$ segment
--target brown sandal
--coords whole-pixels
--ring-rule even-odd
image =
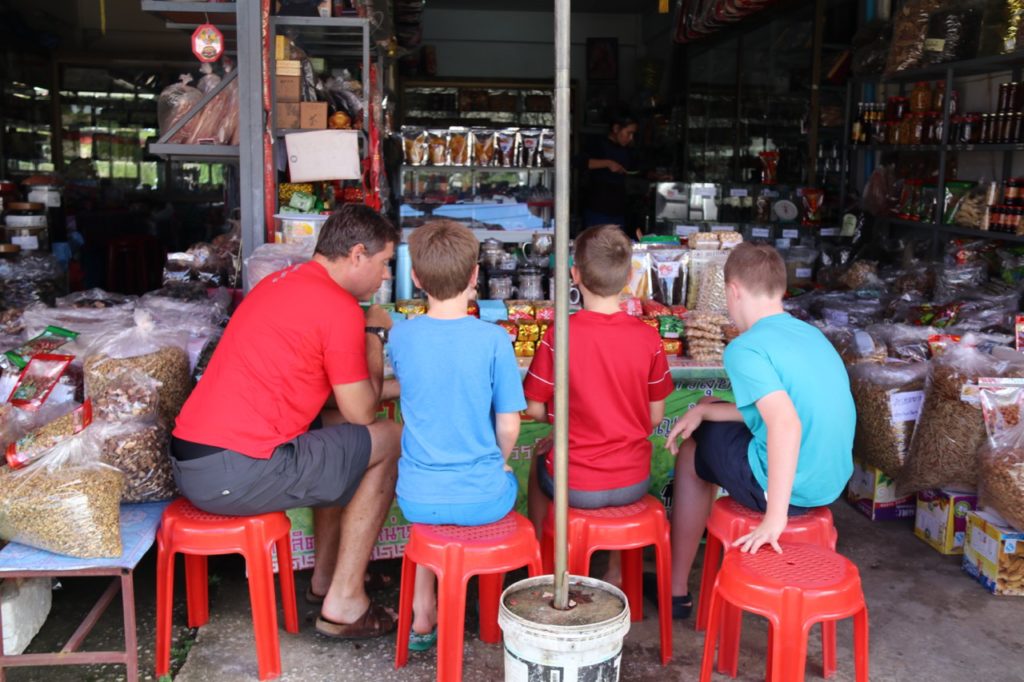
[[[384,606],[371,602],[365,613],[358,619],[352,623],[338,623],[324,618],[322,614],[316,620],[315,628],[318,634],[328,637],[339,639],[367,639],[389,634],[395,631],[397,624],[396,618]]]

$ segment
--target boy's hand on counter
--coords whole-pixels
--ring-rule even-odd
[[[378,305],[374,304],[367,309],[365,314],[367,326],[378,327],[382,327],[385,329],[391,329],[393,322],[390,314]]]
[[[680,441],[688,439],[703,421],[703,411],[699,405],[690,409],[678,419],[666,438],[669,451],[674,455],[678,455],[680,445]]]
[[[768,544],[778,553],[783,553],[778,541],[787,524],[788,518],[784,515],[780,520],[766,515],[760,525],[749,533],[739,538],[733,543],[731,547],[739,547],[742,552],[756,553],[763,545]]]

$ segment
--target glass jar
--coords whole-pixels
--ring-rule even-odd
[[[932,103],[931,110],[940,112],[943,110],[945,97],[945,81],[937,81],[933,91]]]
[[[998,127],[997,125],[998,137],[993,141],[1000,143],[1009,143],[1011,140],[1011,131],[1012,117],[1011,112],[1007,111],[998,116]]]
[[[933,122],[932,133],[932,143],[937,144],[943,144],[943,118],[940,112],[936,112],[932,111],[930,115]]]
[[[1008,98],[1010,106],[1010,110],[1014,112],[1020,112],[1024,107],[1024,83],[1018,82],[1012,82],[1010,85]]]
[[[910,110],[915,113],[927,111],[931,109],[932,99],[932,92],[927,82],[921,81],[916,84],[910,95]]]
[[[913,145],[921,145],[926,131],[925,115],[922,113],[914,113],[907,119],[911,121],[909,139],[906,143]]]
[[[992,142],[994,122],[994,115],[987,113],[981,115],[981,128],[978,143],[987,144]]]
[[[1020,207],[1024,207],[1024,178],[1020,177],[1007,179],[1004,184],[1004,203],[1009,206]]]
[[[960,142],[964,144],[977,144],[981,141],[982,123],[982,115],[975,113],[971,113],[958,117],[961,119],[960,136]]]
[[[916,116],[909,115],[900,122],[898,126],[898,135],[899,141],[898,143],[903,145],[912,144],[915,120]]]
[[[1012,113],[1011,129],[1009,143],[1019,143],[1023,141],[1021,136],[1024,136],[1024,113],[1018,111]]]
[[[1010,101],[1009,97],[1010,93],[1010,82],[1004,82],[999,85],[997,104],[996,113],[1000,113],[1009,110],[1010,106]]]

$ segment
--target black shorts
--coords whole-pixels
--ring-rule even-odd
[[[699,478],[722,487],[739,504],[762,513],[766,511],[766,493],[753,474],[748,457],[748,448],[753,435],[743,422],[703,422],[693,434],[696,446],[694,467]],[[799,515],[807,512],[806,508],[790,505],[788,515]]]
[[[353,496],[361,481],[370,459],[372,439],[366,426],[344,424],[309,431],[277,447],[269,459],[258,459],[230,450],[219,450],[198,458],[180,460],[172,456],[172,467],[176,483],[184,495],[196,506],[211,513],[230,515],[251,515],[304,507],[345,506]],[[176,451],[182,442],[176,441]]]

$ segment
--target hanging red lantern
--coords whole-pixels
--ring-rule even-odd
[[[208,63],[218,61],[224,53],[224,37],[221,31],[211,24],[207,23],[198,26],[192,35],[192,52],[200,62]]]

